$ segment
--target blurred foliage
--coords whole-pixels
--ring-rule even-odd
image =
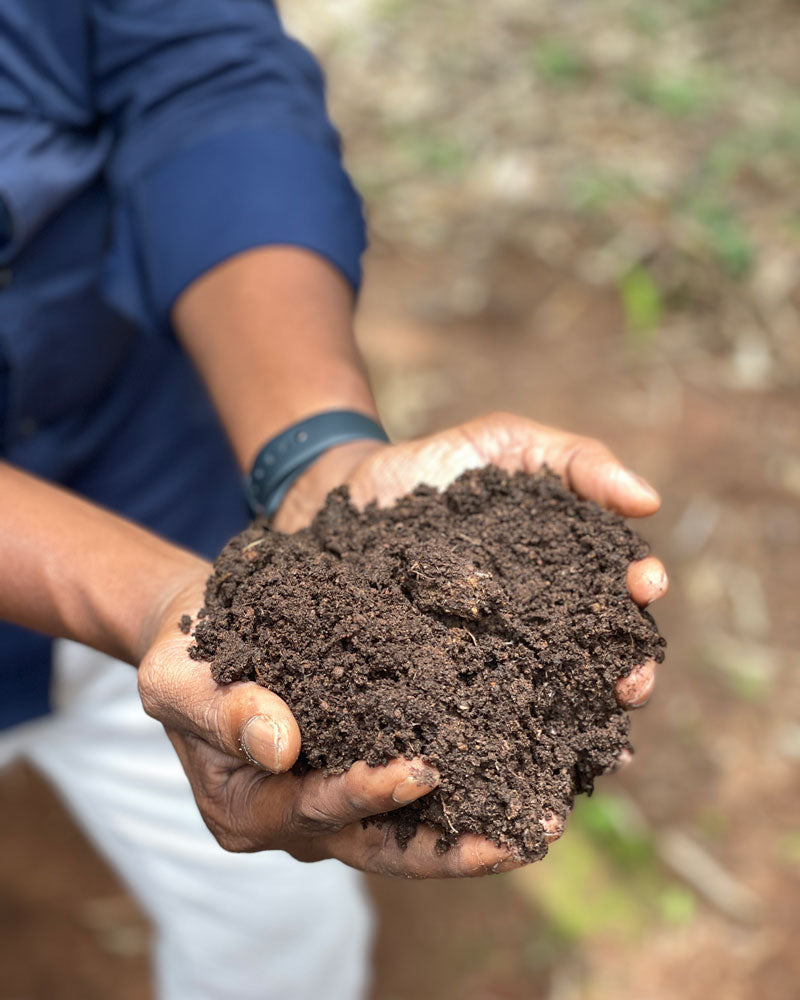
[[[532,49],[532,63],[534,68],[545,80],[560,84],[577,82],[585,78],[588,72],[588,66],[581,52],[569,42],[556,38],[550,38],[535,43]]]
[[[568,179],[567,195],[570,205],[579,212],[591,212],[601,214],[639,196],[640,192],[636,182],[628,175],[620,171],[585,168],[578,168]]]
[[[707,840],[716,841],[722,838],[730,828],[730,818],[721,808],[714,806],[708,806],[699,812],[696,823],[698,830]]]
[[[507,248],[527,253],[589,281],[619,290],[628,333],[668,328],[672,336],[657,339],[659,352],[715,359],[727,344],[729,362],[720,375],[752,385],[800,380],[798,324],[800,168],[800,33],[796,0],[768,0],[753,6],[738,0],[606,0],[500,0],[466,10],[458,0],[343,0],[326,5],[290,0],[283,10],[291,25],[322,57],[328,72],[334,116],[344,135],[349,164],[367,196],[372,234],[386,243],[447,253],[454,281],[488,282],[486,262]],[[758,374],[742,379],[740,346],[752,341],[754,329],[766,342]]]
[[[695,897],[689,889],[666,876],[658,859],[653,837],[625,799],[607,794],[578,799],[570,823],[569,835],[551,846],[546,864],[523,869],[513,875],[524,893],[547,918],[552,931],[562,940],[575,942],[592,937],[603,937],[632,942],[642,937],[657,923],[681,924],[692,921],[696,908]]]
[[[774,651],[769,647],[751,642],[739,640],[729,635],[711,635],[699,652],[699,665],[712,669],[732,694],[743,701],[761,704],[773,695],[777,673]]]
[[[794,866],[800,867],[800,831],[791,831],[781,835],[777,844],[777,858],[784,863],[788,863]]]
[[[746,227],[739,217],[734,207],[721,201],[715,195],[691,198],[686,208],[702,230],[702,243],[719,265],[734,278],[743,277],[750,271],[754,263],[756,252]]]
[[[619,289],[629,336],[634,343],[641,344],[649,342],[660,323],[663,309],[663,300],[661,291],[649,271],[644,267],[636,267],[620,280]]]
[[[628,93],[633,98],[668,114],[678,118],[708,111],[714,104],[714,88],[709,78],[703,76],[659,74],[649,75],[637,73],[628,78],[625,85]]]

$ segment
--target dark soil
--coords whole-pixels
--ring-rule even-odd
[[[613,768],[622,749],[629,748],[628,717],[615,703],[614,682],[646,659],[662,660],[664,643],[651,616],[631,602],[624,583],[628,563],[646,555],[649,547],[617,516],[567,491],[553,473],[509,475],[494,467],[464,474],[444,494],[423,486],[388,509],[354,510],[344,488],[334,491],[309,530],[283,536],[258,523],[228,543],[216,562],[191,655],[210,662],[217,681],[256,680],[285,698],[302,729],[303,748],[298,767],[340,772],[359,759],[378,766],[396,757],[421,756],[441,771],[441,787],[421,800],[387,815],[403,844],[421,822],[439,829],[444,849],[462,832],[479,833],[533,861],[547,853],[541,818],[567,812],[575,794],[592,791],[594,777]]]

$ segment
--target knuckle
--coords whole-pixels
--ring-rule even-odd
[[[161,704],[160,687],[157,681],[157,672],[152,658],[147,657],[139,667],[137,682],[140,699],[145,712],[151,717],[158,718],[159,710]]]
[[[163,649],[149,653],[140,664],[137,674],[137,681],[140,698],[147,714],[162,721],[173,719],[177,711],[185,703],[185,678],[177,668],[169,650]]]
[[[567,459],[567,464],[571,465],[577,462],[584,462],[587,460],[591,460],[595,461],[601,458],[605,458],[607,454],[607,450],[603,444],[597,439],[586,437],[577,437],[573,441],[569,449]]]
[[[200,713],[199,724],[202,731],[211,734],[217,734],[224,743],[236,743],[237,741],[226,740],[227,733],[225,724],[226,720],[217,699],[213,699],[203,705]]]
[[[395,867],[390,861],[391,855],[396,851],[396,840],[395,831],[392,825],[387,823],[382,823],[374,828],[376,832],[374,838],[369,841],[365,849],[364,870],[386,875],[398,874]],[[399,873],[411,878],[419,877],[410,865]]]
[[[231,820],[236,815],[236,811],[229,808],[230,803],[221,800],[219,796],[214,794],[208,795],[196,792],[196,798],[199,810],[206,825],[222,849],[229,853],[248,853],[261,849],[266,846],[243,827]]]
[[[252,839],[244,836],[237,832],[217,824],[213,824],[206,818],[206,824],[209,828],[216,841],[223,850],[229,853],[248,853],[257,850],[257,845],[253,843]]]

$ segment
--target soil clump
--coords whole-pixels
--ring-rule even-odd
[[[615,702],[614,682],[646,659],[663,660],[663,641],[650,614],[636,606],[626,591],[627,564],[648,554],[649,548],[618,516],[572,494],[552,472],[509,474],[492,466],[465,473],[442,493],[423,485],[388,509],[355,510],[344,487],[332,492],[310,528],[285,536],[258,522],[230,541],[216,561],[190,652],[195,659],[210,661],[214,677],[221,683],[252,679],[284,697],[297,718],[304,744],[297,767],[342,772],[359,759],[376,766],[395,758],[420,756],[439,770],[442,784],[431,794],[382,818],[394,824],[399,841],[406,844],[420,822],[437,828],[444,850],[463,832],[478,833],[532,861],[547,853],[542,818],[567,814],[576,793],[591,793],[595,777],[613,768],[622,750],[630,747],[628,716]]]

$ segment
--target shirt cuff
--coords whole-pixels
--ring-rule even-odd
[[[366,246],[365,227],[360,198],[335,153],[292,131],[276,129],[262,129],[217,135],[166,160],[133,183],[117,202],[113,241],[104,282],[107,298],[125,313],[153,328],[169,329],[169,312],[181,292],[200,275],[239,252],[265,245],[288,245],[306,248],[325,257],[343,273],[356,291],[361,282],[361,256]]]

